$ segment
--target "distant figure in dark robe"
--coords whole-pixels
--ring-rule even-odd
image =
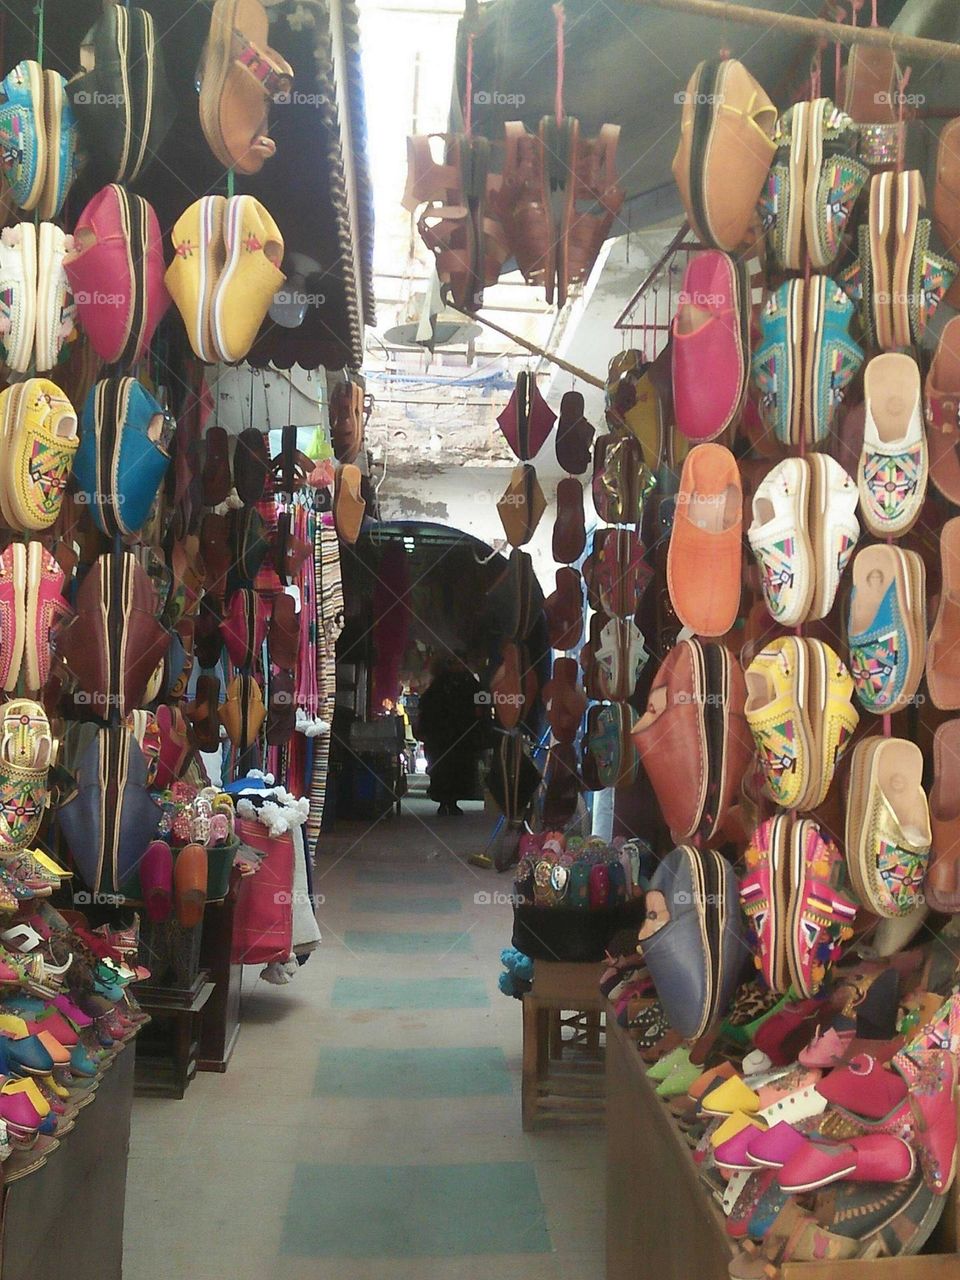
[[[430,781],[428,796],[439,804],[438,815],[461,815],[458,800],[475,797],[477,793],[477,777],[479,756],[485,745],[485,724],[490,718],[489,694],[484,696],[479,679],[456,657],[441,656],[434,661],[431,682],[419,699],[418,735],[424,745]]]

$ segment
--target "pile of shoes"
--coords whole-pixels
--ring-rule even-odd
[[[15,885],[18,900],[13,924],[9,917],[0,931],[0,1163],[6,1184],[39,1170],[73,1128],[79,1111],[94,1100],[99,1084],[118,1056],[149,1018],[139,1007],[130,987],[151,975],[137,961],[139,922],[115,930],[103,925],[94,930],[80,911],[58,912],[47,900],[71,875],[41,851],[24,849],[14,860],[4,858],[4,888]]]

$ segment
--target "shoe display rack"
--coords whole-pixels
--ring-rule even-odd
[[[618,1024],[613,1007],[607,1003],[606,1066],[607,1183],[606,1280],[729,1280],[729,1265],[740,1244],[727,1234],[725,1217],[700,1180],[689,1144],[649,1082],[633,1036]],[[823,1262],[784,1262],[779,1270],[780,1280],[952,1280],[960,1273],[960,1206],[955,1185],[939,1223],[924,1252],[918,1256]]]
[[[132,1044],[122,1051],[102,1078],[93,1101],[78,1112],[74,1129],[42,1166],[28,1177],[8,1183],[0,1193],[0,1276],[9,1280],[121,1280],[125,1194],[134,1074],[134,1050]],[[87,1249],[77,1249],[77,1241],[90,1237],[91,1224],[95,1224],[96,1239]]]

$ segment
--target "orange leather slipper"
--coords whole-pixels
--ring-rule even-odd
[[[742,493],[737,462],[728,448],[714,443],[704,443],[693,448],[684,461],[667,559],[668,592],[675,611],[682,623],[700,636],[722,636],[733,626],[739,611],[742,562]]]

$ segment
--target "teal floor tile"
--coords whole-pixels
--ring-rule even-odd
[[[488,1006],[488,983],[475,978],[395,979],[380,977],[339,976],[335,979],[332,991],[332,1007],[341,1009],[368,1010],[398,1009],[407,1010],[434,1010],[480,1008]]]
[[[411,1099],[456,1098],[486,1095],[504,1095],[512,1092],[513,1084],[503,1050],[498,1047],[466,1048],[388,1049],[383,1050],[328,1047],[321,1050],[314,1087],[314,1096],[335,1096],[374,1099]]]
[[[348,930],[342,937],[346,948],[359,953],[374,952],[389,954],[409,954],[440,955],[473,952],[470,934],[461,931],[425,932],[408,932]]]
[[[298,1164],[285,1219],[281,1250],[286,1256],[360,1258],[444,1257],[550,1252],[550,1241],[533,1165],[524,1161],[451,1165],[369,1166]]]
[[[410,866],[388,865],[381,866],[360,864],[356,869],[356,878],[359,883],[365,883],[383,885],[399,885],[410,884],[418,887],[436,884],[451,884],[454,878],[450,869],[445,867],[425,867],[420,864]]]
[[[350,910],[354,912],[369,913],[421,915],[459,914],[462,908],[460,899],[456,897],[446,897],[404,896],[389,894],[364,893],[356,895],[351,899]]]

